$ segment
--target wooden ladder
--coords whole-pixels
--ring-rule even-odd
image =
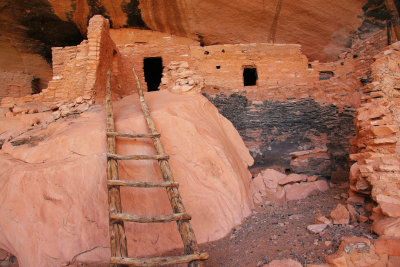
[[[138,92],[142,110],[144,114],[150,133],[138,134],[119,133],[115,131],[111,94],[110,77],[110,72],[107,73],[106,96],[107,138],[107,179],[109,203],[109,228],[111,248],[111,258],[110,262],[111,266],[122,266],[126,265],[135,266],[148,266],[184,263],[189,263],[189,267],[200,267],[204,266],[204,260],[208,259],[208,253],[200,253],[195,235],[190,223],[191,216],[187,214],[183,205],[178,189],[178,183],[174,181],[173,175],[168,160],[169,156],[166,154],[160,138],[160,134],[157,131],[145,100],[141,86],[134,68],[133,72],[137,80]],[[185,255],[181,256],[160,257],[148,258],[128,258],[127,243],[124,225],[124,221],[139,223],[162,223],[176,221],[181,238],[183,242]],[[147,188],[165,188],[174,214],[168,215],[148,216],[123,213],[121,203],[120,186]],[[118,169],[118,160],[157,160],[163,176],[163,182],[129,181],[119,180]],[[157,153],[156,155],[120,155],[116,154],[116,137],[125,138],[151,138]]]

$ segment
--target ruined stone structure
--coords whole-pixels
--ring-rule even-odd
[[[83,17],[93,9],[80,2],[69,12],[60,12],[68,8],[49,0],[59,17],[75,22],[80,32],[87,33],[87,39],[74,46],[52,47],[52,79],[46,82],[37,75],[17,70],[0,73],[0,164],[3,168],[0,177],[7,177],[6,169],[19,166],[4,183],[12,189],[4,195],[4,203],[12,208],[0,211],[1,217],[15,218],[7,227],[8,231],[19,228],[19,221],[29,226],[20,233],[27,239],[31,230],[36,229],[35,238],[50,236],[40,244],[47,249],[56,244],[48,254],[39,248],[33,251],[34,241],[19,245],[12,236],[0,233],[0,246],[17,255],[23,267],[33,263],[43,266],[80,262],[103,263],[108,259],[106,211],[102,205],[88,212],[80,206],[81,202],[95,201],[106,205],[106,190],[101,182],[105,175],[98,173],[104,163],[101,106],[105,101],[106,72],[111,71],[112,90],[116,103],[117,128],[133,131],[143,128],[143,121],[130,115],[137,115],[136,97],[130,96],[138,90],[132,68],[136,69],[140,81],[147,91],[156,122],[167,135],[164,140],[172,154],[171,163],[182,185],[183,195],[193,216],[193,224],[201,243],[221,238],[250,214],[255,202],[260,204],[265,195],[276,200],[298,200],[316,191],[326,192],[330,183],[350,181],[349,198],[363,205],[365,198],[374,203],[372,210],[373,230],[381,237],[373,244],[366,240],[377,263],[386,264],[388,256],[399,256],[400,194],[399,185],[400,89],[399,78],[400,46],[398,42],[388,47],[387,32],[383,30],[359,33],[362,38],[354,39],[350,46],[348,30],[342,35],[335,32],[333,40],[318,43],[316,49],[305,48],[298,44],[276,44],[276,31],[271,23],[270,37],[252,36],[250,42],[235,42],[213,43],[217,38],[211,34],[204,38],[201,34],[194,37],[193,14],[187,14],[176,24],[167,23],[164,33],[145,29],[147,24],[156,30],[171,14],[165,11],[171,8],[162,4],[159,21],[151,21],[151,1],[141,1],[144,20],[127,11],[138,10],[133,1],[123,11],[116,9],[110,13],[109,20],[99,15],[92,16],[86,28]],[[148,235],[148,226],[127,227],[128,231],[135,233],[136,238],[128,237],[128,245],[141,257],[179,248],[178,235],[171,235],[172,227],[156,227],[157,241]],[[165,199],[157,199],[155,190],[148,193],[123,194],[130,209],[145,213],[153,210],[138,200],[147,199],[161,213],[169,211]],[[122,176],[128,178],[131,174],[155,176],[159,174],[150,163],[145,171],[135,163],[125,163],[120,165]],[[127,153],[137,152],[150,153],[146,141],[135,145],[122,141],[118,149]],[[121,28],[126,11],[142,29],[132,28],[110,29],[110,21]],[[13,183],[20,185],[27,196],[41,204],[39,209],[33,203],[18,197]],[[350,261],[351,256],[339,252],[326,260],[334,267],[340,257]],[[254,164],[254,168],[270,168],[252,180],[247,168]],[[79,187],[88,194],[73,200],[73,192]],[[59,233],[70,244],[62,249],[56,238]],[[207,185],[215,183],[221,194],[216,195]],[[357,3],[352,3],[344,12],[353,14]],[[64,224],[64,229],[46,228],[46,223],[53,225]],[[98,168],[93,175],[84,160]],[[70,182],[62,189],[63,171]],[[178,9],[193,10],[191,6],[183,6],[174,1]],[[78,180],[74,179],[74,169],[81,170]],[[38,181],[48,183],[50,189],[43,189]],[[26,210],[33,210],[27,218],[21,215]],[[216,208],[208,210],[212,216],[205,211],[213,202]],[[102,8],[112,9],[113,4],[108,2]],[[94,196],[90,194],[92,187],[100,193]],[[229,34],[221,34],[220,39],[229,39]],[[85,241],[80,240],[80,232],[85,232]],[[321,58],[316,57],[317,51],[325,53]],[[244,39],[243,29],[237,34]],[[205,0],[203,5],[214,5]],[[248,4],[250,9],[259,4]],[[278,5],[275,16],[280,16]]]
[[[308,62],[307,57],[302,54],[300,45],[248,44],[216,45],[202,47],[194,41],[179,37],[136,29],[109,30],[109,24],[98,16],[91,20],[88,29],[88,40],[75,47],[53,48],[54,74],[48,88],[39,93],[18,98],[2,98],[2,107],[11,107],[25,103],[36,102],[56,103],[62,101],[73,102],[77,97],[82,97],[84,101],[101,103],[104,98],[105,71],[112,69],[114,82],[113,87],[116,96],[123,96],[135,92],[136,83],[131,70],[135,67],[142,84],[146,84],[145,69],[145,61],[158,60],[160,65],[158,76],[159,82],[154,88],[179,93],[204,93],[236,127],[244,139],[258,165],[273,166],[281,166],[283,170],[345,179],[348,173],[348,140],[354,136],[354,129],[352,125],[353,113],[360,102],[361,77],[367,78],[366,71],[357,65],[363,65],[349,53],[342,54],[342,59],[333,63]],[[384,40],[382,36],[378,34],[378,40]],[[299,167],[296,161],[306,166]],[[381,46],[381,42],[375,42],[377,46]]]
[[[371,65],[372,75],[372,83],[364,87],[363,91],[362,104],[357,110],[355,123],[357,128],[357,136],[352,140],[353,152],[350,157],[355,163],[351,166],[350,181],[350,190],[356,194],[371,196],[377,204],[373,211],[374,231],[383,237],[377,240],[382,253],[389,252],[398,241],[400,216],[400,195],[398,184],[400,172],[399,149],[399,100],[400,96],[398,76],[399,70],[399,44],[397,43],[386,49],[375,57],[376,61]]]

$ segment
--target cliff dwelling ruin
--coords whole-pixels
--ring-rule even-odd
[[[55,0],[15,1],[3,0],[0,8],[0,266],[199,266],[334,267],[400,266],[400,41],[399,0],[301,0],[297,1],[175,0],[168,1],[142,0],[93,1]]]

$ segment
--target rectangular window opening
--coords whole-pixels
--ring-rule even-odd
[[[253,86],[257,85],[257,82],[258,78],[257,69],[254,67],[244,67],[243,72],[243,78],[244,86]]]

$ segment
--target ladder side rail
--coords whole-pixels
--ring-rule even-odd
[[[192,228],[188,220],[183,220],[181,221],[177,221],[178,230],[181,236],[184,247],[185,254],[196,254],[200,253],[196,237]],[[136,73],[135,69],[132,69],[137,82],[137,88],[140,100],[141,106],[151,134],[155,134],[158,133],[155,126],[154,122],[149,111],[149,109],[144,97],[143,91],[141,87],[139,79]],[[185,209],[180,196],[178,189],[173,187],[171,187],[166,189],[169,200],[174,213],[186,213]],[[161,160],[158,162],[163,176],[164,181],[174,181],[172,171],[169,164],[168,160]],[[166,154],[160,138],[152,138],[157,154],[165,155]],[[203,262],[197,261],[191,264],[193,266],[203,266]]]
[[[113,222],[110,219],[109,231],[110,235],[111,255],[114,257],[127,257],[127,243],[123,221]],[[107,132],[114,132],[115,129],[113,111],[110,81],[111,77],[110,70],[107,74],[106,95],[106,118]],[[110,214],[118,213],[122,213],[122,209],[120,191],[120,187],[109,187],[108,190],[109,210]],[[107,158],[107,180],[119,180],[118,171],[118,161],[115,159]],[[107,153],[116,153],[116,136],[107,136]]]

